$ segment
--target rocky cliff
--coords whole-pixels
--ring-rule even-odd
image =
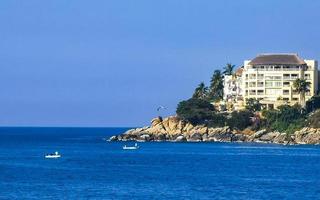
[[[129,130],[125,133],[116,136],[112,136],[108,141],[165,141],[182,142],[186,141],[191,142],[255,142],[266,143],[289,144],[320,144],[320,129],[308,128],[304,128],[290,135],[285,133],[275,132],[269,132],[265,130],[260,130],[256,132],[248,131],[238,131],[232,130],[228,127],[213,128],[202,125],[197,125],[195,126],[174,116],[173,116],[162,119],[161,117],[156,118],[151,121],[151,126]]]

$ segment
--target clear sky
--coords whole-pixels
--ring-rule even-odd
[[[238,65],[242,65],[243,60],[253,58],[256,54],[266,52],[297,52],[302,58],[320,59],[320,1],[308,0],[223,0],[219,1],[207,0],[161,0],[157,1],[145,0],[56,0],[52,1],[34,0],[0,0],[0,126],[135,126],[148,125],[151,118],[159,114],[165,115],[174,113],[177,104],[180,100],[189,98],[197,84],[203,81],[208,82],[213,71],[222,67],[228,62]],[[156,108],[162,104],[169,109],[158,114]]]

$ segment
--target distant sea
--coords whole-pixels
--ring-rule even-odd
[[[225,143],[173,143],[167,142],[139,143],[141,149],[134,151],[122,150],[122,145],[131,143],[117,142],[106,142],[103,138],[126,131],[126,128],[0,128],[0,199],[288,199],[320,199],[320,148],[316,146],[286,146],[263,144]],[[44,154],[59,151],[62,155],[62,159],[52,160],[44,159]]]

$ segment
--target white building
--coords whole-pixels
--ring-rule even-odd
[[[242,87],[244,91],[243,94],[244,100],[251,98],[259,100],[261,104],[268,108],[275,108],[285,102],[291,104],[300,103],[300,95],[295,90],[292,83],[298,78],[306,79],[310,83],[310,87],[306,94],[306,101],[318,92],[318,64],[316,60],[303,60],[296,54],[262,54],[251,60],[246,60],[244,63],[244,67],[242,75]]]
[[[242,108],[243,106],[243,96],[242,79],[242,75],[243,67],[239,67],[233,75],[225,75],[224,78],[224,94],[223,99],[226,104],[226,106],[228,109],[229,110],[238,110]]]

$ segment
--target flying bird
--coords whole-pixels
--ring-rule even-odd
[[[157,111],[160,111],[162,109],[167,109],[167,108],[163,106],[159,106],[157,109]]]

